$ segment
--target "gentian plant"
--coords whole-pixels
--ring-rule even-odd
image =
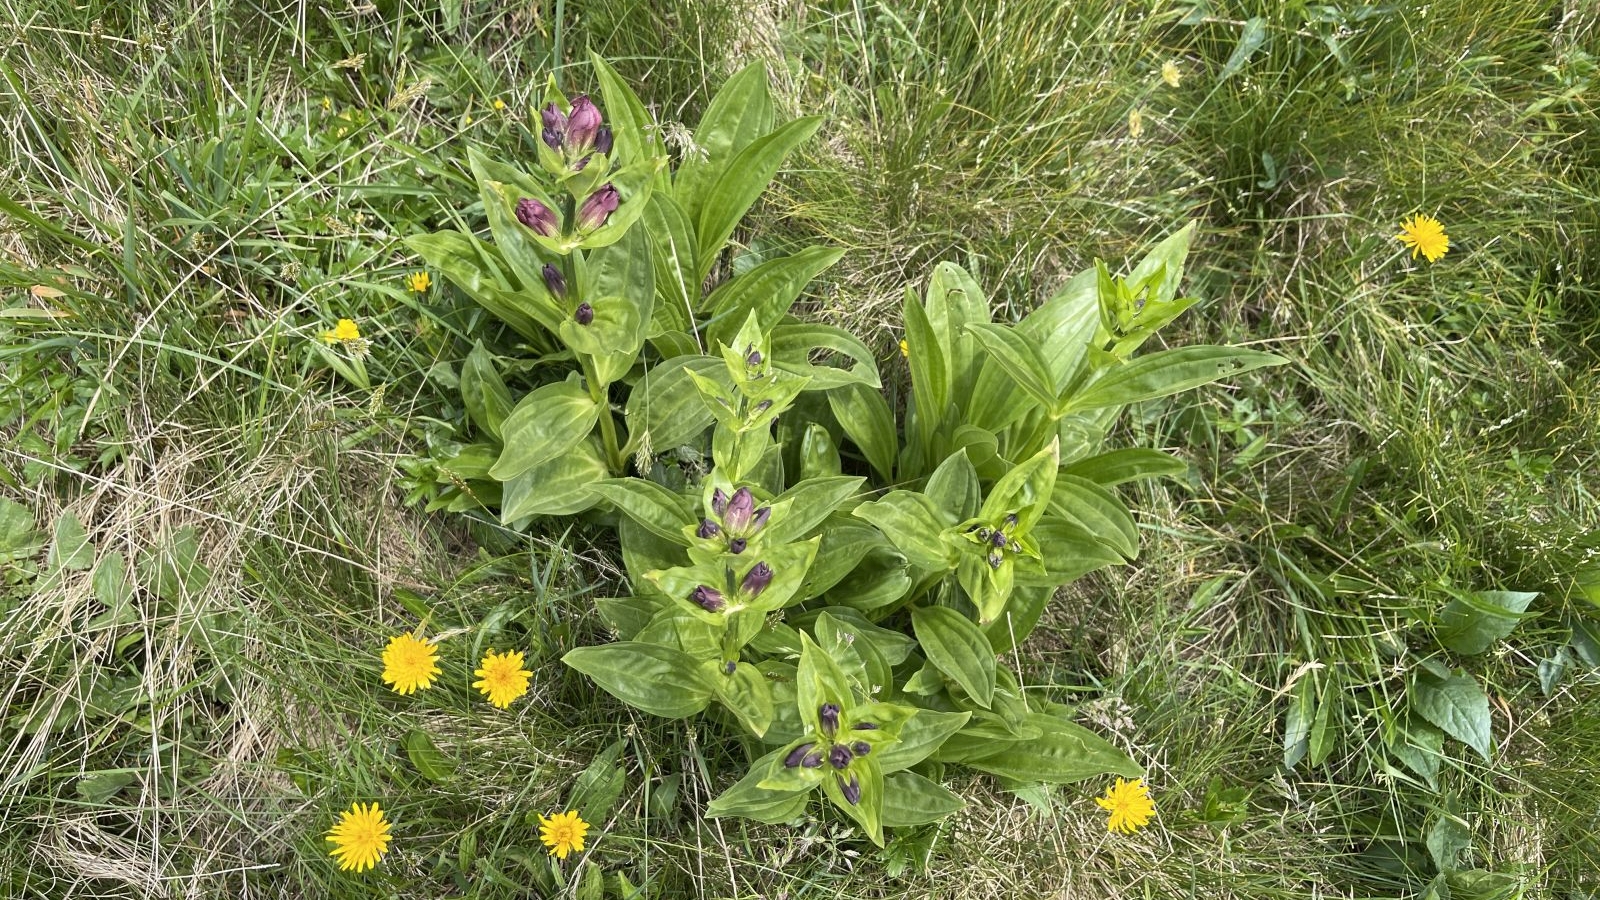
[[[787,155],[819,127],[814,117],[776,125],[763,67],[736,74],[710,104],[688,151],[673,165],[637,97],[604,61],[593,59],[602,105],[583,95],[568,102],[552,85],[537,121],[537,160],[529,170],[471,153],[484,227],[418,236],[409,245],[510,331],[486,327],[459,373],[464,417],[410,468],[412,488],[434,508],[492,511],[514,528],[540,517],[582,515],[617,528],[629,590],[595,602],[615,641],[573,649],[563,659],[618,699],[658,717],[708,716],[746,734],[753,763],[707,810],[776,824],[801,816],[817,790],[879,844],[885,828],[931,823],[963,806],[938,778],[953,763],[1022,783],[1066,783],[1110,773],[1136,778],[1140,766],[998,660],[1028,637],[1057,588],[1093,570],[1133,560],[1139,550],[1133,518],[1114,488],[1125,481],[1184,472],[1184,463],[1161,451],[1103,448],[1106,434],[1126,404],[1165,396],[1284,359],[1267,353],[1214,346],[1138,352],[1147,339],[1194,302],[1177,296],[1193,226],[1169,236],[1123,278],[1097,263],[1017,323],[993,322],[989,302],[970,274],[949,262],[935,267],[922,297],[908,291],[903,308],[910,395],[902,411],[888,403],[873,352],[846,330],[801,321],[789,311],[806,286],[841,255],[817,246],[728,275],[726,243]]]

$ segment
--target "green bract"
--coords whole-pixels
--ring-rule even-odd
[[[817,789],[880,844],[883,828],[930,823],[963,803],[936,782],[945,764],[960,764],[1017,782],[1056,783],[1142,771],[1125,753],[1069,720],[1070,710],[1022,688],[1017,674],[997,660],[1029,635],[1056,589],[1088,572],[1135,558],[1138,533],[1114,485],[1185,470],[1176,458],[1150,450],[1104,450],[1101,442],[1123,407],[1285,360],[1270,353],[1192,346],[1136,355],[1143,342],[1193,302],[1176,296],[1194,226],[1167,238],[1123,279],[1097,263],[1016,324],[992,322],[990,304],[970,274],[950,263],[937,265],[921,298],[909,291],[903,307],[911,398],[899,413],[885,399],[874,354],[847,331],[797,320],[789,311],[808,283],[841,257],[818,246],[717,279],[728,238],[790,151],[818,128],[815,118],[775,125],[762,67],[739,72],[711,104],[684,159],[674,168],[633,92],[595,58],[608,136],[590,139],[594,107],[550,92],[546,120],[565,128],[567,111],[584,104],[581,138],[548,132],[533,172],[471,155],[485,219],[477,232],[451,231],[412,238],[410,246],[510,331],[485,324],[460,374],[463,417],[432,456],[438,484],[420,489],[434,508],[495,510],[507,525],[594,509],[616,525],[632,592],[596,603],[620,641],[571,651],[564,660],[617,698],[655,716],[711,715],[749,735],[752,765],[706,812],[781,823],[800,815]]]

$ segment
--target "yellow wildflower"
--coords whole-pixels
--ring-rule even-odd
[[[504,110],[506,105],[503,100],[499,98],[495,98],[492,102],[493,107],[496,111],[500,111]]]
[[[910,354],[910,350],[908,341],[904,339],[901,339],[898,344],[900,352],[903,357],[908,359]]]
[[[433,645],[419,639],[413,634],[402,634],[391,639],[382,656],[384,667],[382,680],[393,685],[393,689],[398,693],[404,695],[429,687],[434,679],[441,671],[437,664],[437,651]]]
[[[492,705],[504,709],[514,700],[522,697],[527,691],[532,672],[522,668],[524,658],[522,652],[514,651],[502,654],[490,649],[484,657],[480,665],[473,673],[481,678],[472,685],[486,695]]]
[[[1179,86],[1181,81],[1181,74],[1175,61],[1166,61],[1161,68],[1161,78],[1167,85],[1174,88]]]
[[[427,291],[431,285],[431,276],[425,271],[419,271],[408,274],[405,278],[405,283],[408,290],[415,293],[422,293]]]
[[[1154,806],[1148,794],[1148,788],[1140,778],[1130,782],[1118,777],[1113,787],[1108,788],[1104,797],[1096,798],[1096,803],[1102,808],[1110,812],[1108,831],[1131,834],[1138,829],[1146,826],[1154,813]]]
[[[590,825],[582,820],[577,811],[569,811],[549,817],[540,816],[540,836],[543,843],[550,848],[549,853],[564,861],[569,853],[575,851],[581,853],[584,849],[584,837]]]
[[[353,320],[345,318],[338,321],[334,329],[325,330],[322,334],[322,340],[329,345],[340,343],[348,343],[360,340],[361,335],[358,326]]]
[[[1431,216],[1418,214],[1402,222],[1402,232],[1394,237],[1404,245],[1411,248],[1413,260],[1420,253],[1431,263],[1445,255],[1449,249],[1449,240],[1440,222]]]
[[[1128,128],[1130,137],[1136,140],[1140,138],[1144,130],[1142,109],[1135,108],[1129,112],[1128,121]]]
[[[354,870],[358,872],[374,867],[386,853],[391,838],[389,825],[377,803],[368,804],[364,809],[361,803],[354,803],[351,810],[341,814],[341,821],[329,830],[325,839],[335,844],[335,848],[329,853],[339,861],[341,870]]]

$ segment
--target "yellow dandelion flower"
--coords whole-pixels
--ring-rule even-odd
[[[1175,61],[1167,61],[1162,65],[1160,73],[1163,81],[1169,86],[1174,88],[1179,86],[1181,81],[1181,74]]]
[[[323,341],[330,345],[338,343],[346,343],[359,340],[361,336],[357,325],[352,319],[339,319],[335,328],[323,331],[321,335]]]
[[[473,118],[470,114],[463,116],[463,126],[469,126],[473,124]]]
[[[1142,136],[1144,130],[1142,109],[1135,108],[1129,112],[1128,121],[1128,128],[1130,137],[1136,140]]]
[[[1394,237],[1404,245],[1411,248],[1413,260],[1420,253],[1431,263],[1436,261],[1449,251],[1449,239],[1439,221],[1431,216],[1418,214],[1402,222],[1402,232]]]
[[[909,358],[910,354],[910,350],[908,341],[904,339],[901,339],[898,344],[901,355],[905,358]]]
[[[504,709],[514,700],[522,697],[527,691],[532,672],[522,668],[524,658],[522,652],[514,651],[502,654],[490,649],[484,657],[479,667],[473,673],[481,678],[471,685],[483,692],[494,706]]]
[[[384,667],[382,680],[393,685],[393,689],[398,693],[404,695],[429,687],[434,679],[441,671],[437,664],[437,651],[433,645],[417,638],[414,634],[404,634],[391,638],[382,656]]]
[[[500,111],[504,110],[506,105],[503,100],[499,98],[495,98],[492,102],[493,107],[496,111]]]
[[[405,283],[408,290],[415,293],[422,293],[427,291],[431,285],[431,276],[425,271],[419,271],[408,274],[405,278]]]
[[[1104,797],[1096,798],[1096,804],[1110,812],[1108,831],[1131,834],[1138,829],[1146,826],[1155,812],[1154,806],[1148,794],[1148,788],[1140,778],[1130,782],[1118,777],[1113,787],[1108,788]]]
[[[549,853],[564,861],[570,852],[582,852],[584,848],[584,837],[590,825],[583,821],[577,812],[571,810],[550,817],[540,816],[540,840],[549,848]]]
[[[391,839],[389,823],[376,803],[368,804],[364,809],[361,803],[355,803],[350,810],[341,814],[341,821],[328,831],[326,840],[336,845],[329,853],[339,861],[340,869],[360,872],[374,867],[386,853]]]
[[[321,107],[324,112],[328,112],[332,110],[333,104],[331,97],[325,97],[321,100]]]

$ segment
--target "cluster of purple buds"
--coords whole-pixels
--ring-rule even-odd
[[[577,225],[582,230],[591,230],[601,227],[620,205],[620,194],[612,183],[607,182],[583,201],[577,212]]]
[[[829,743],[825,750],[815,741],[802,744],[791,750],[784,760],[784,765],[789,768],[801,767],[814,769],[821,767],[825,759],[834,772],[840,789],[847,801],[853,805],[859,803],[861,790],[859,777],[852,772],[846,780],[845,773],[855,758],[865,757],[871,753],[872,745],[862,739],[847,743],[833,741],[839,729],[841,709],[838,704],[828,703],[819,707],[818,716],[823,736]],[[875,730],[879,727],[870,721],[852,725],[851,730]]]
[[[708,518],[702,520],[697,533],[702,539],[709,539],[720,534],[727,535],[730,551],[736,554],[742,553],[746,547],[748,538],[755,536],[764,528],[771,514],[771,506],[756,507],[753,493],[746,487],[740,487],[730,496],[719,488],[715,489],[711,501],[712,511],[721,521],[721,525]]]
[[[987,561],[992,568],[998,569],[1004,561],[1004,552],[1008,550],[1013,554],[1022,552],[1022,544],[1010,534],[1020,520],[1016,513],[1010,513],[1005,519],[1002,527],[992,529],[986,526],[975,526],[968,531],[974,531],[978,540],[989,547]]]
[[[738,589],[739,595],[747,599],[754,599],[760,596],[772,582],[775,572],[765,561],[761,561],[751,568],[740,582]],[[723,592],[708,585],[701,584],[690,593],[689,600],[709,612],[717,613],[727,609],[727,599]]]
[[[539,200],[525,197],[518,201],[515,208],[515,215],[518,221],[541,237],[552,237],[559,231],[559,222],[554,212]]]
[[[575,170],[582,168],[591,152],[610,154],[613,144],[613,136],[610,128],[604,125],[601,112],[586,95],[581,95],[572,102],[570,112],[564,115],[553,101],[541,111],[543,140],[552,150],[565,153],[570,158],[576,158]]]

